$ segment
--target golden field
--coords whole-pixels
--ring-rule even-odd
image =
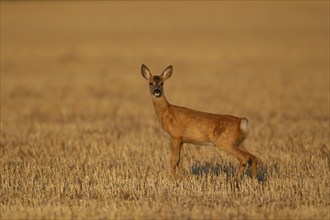
[[[89,219],[330,219],[330,200],[329,89],[329,1],[289,1],[151,2],[78,1],[74,2],[1,2],[1,125],[0,148],[0,219],[66,219],[70,218]],[[171,63],[174,67],[173,76],[165,84],[165,93],[170,103],[203,111],[249,117],[252,131],[246,142],[246,148],[259,158],[258,181],[251,180],[249,168],[239,184],[233,180],[239,162],[234,157],[209,146],[184,145],[184,181],[171,180],[169,169],[170,148],[168,140],[163,137],[153,109],[147,83],[140,74],[141,63],[146,64],[154,74],[159,74]]]

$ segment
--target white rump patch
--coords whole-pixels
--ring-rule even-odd
[[[249,126],[249,124],[248,119],[244,118],[242,120],[241,118],[240,126],[240,130],[248,134],[250,129]]]

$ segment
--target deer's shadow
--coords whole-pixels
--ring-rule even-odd
[[[209,176],[207,175],[219,176],[225,174],[227,179],[235,177],[237,170],[238,167],[230,163],[218,164],[213,165],[209,163],[205,162],[204,164],[197,164],[195,163],[190,166],[190,170],[193,175],[200,176]],[[269,167],[263,164],[259,164],[257,172],[257,180],[262,183],[266,182],[268,178],[268,176],[274,172],[278,173],[278,169],[275,165],[275,167]],[[245,174],[245,176],[252,177],[252,173],[250,168],[251,167],[247,166],[243,173],[243,177]]]

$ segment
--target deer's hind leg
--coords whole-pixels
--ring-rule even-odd
[[[253,155],[245,150],[245,151],[238,149],[239,150],[247,155],[248,159],[249,160],[240,160],[239,170],[236,177],[237,178],[239,179],[245,168],[247,164],[248,163],[251,167],[252,177],[255,178],[257,177],[257,158]]]
[[[253,178],[257,178],[257,162],[258,164],[257,160],[256,156],[255,156],[247,151],[245,148],[241,148],[240,150],[248,154],[249,156],[248,164],[249,164],[251,168],[252,176]],[[242,173],[246,164],[242,164],[242,167],[240,167],[241,171],[240,172]]]
[[[235,145],[238,149],[248,154],[249,155],[249,159],[248,162],[251,167],[252,177],[255,178],[257,177],[257,160],[256,156],[255,156],[246,150],[244,146],[244,141],[246,138],[245,134],[238,139],[238,140]],[[246,164],[244,165],[243,163],[243,168],[239,167],[243,170],[240,172],[243,172],[244,168],[244,166],[246,166]]]
[[[253,155],[244,149],[245,150],[240,149],[238,145],[236,140],[230,141],[232,140],[223,140],[219,139],[214,142],[219,149],[223,150],[237,158],[240,162],[238,170],[236,174],[236,179],[240,179],[240,177],[248,163],[251,167],[252,173],[252,177],[256,179],[257,173],[257,158]]]

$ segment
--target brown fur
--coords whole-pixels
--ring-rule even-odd
[[[247,136],[248,135],[248,131],[246,127],[248,122],[246,118],[241,118],[228,115],[222,115],[207,113],[173,105],[168,102],[163,92],[163,82],[171,76],[173,68],[170,66],[164,70],[160,76],[153,76],[149,70],[145,65],[142,65],[141,70],[142,76],[149,81],[149,86],[153,102],[157,117],[161,125],[163,130],[171,140],[171,174],[175,177],[177,167],[179,176],[182,177],[182,170],[181,149],[183,143],[188,143],[202,145],[211,143],[215,145],[220,149],[224,150],[234,156],[241,162],[237,174],[237,178],[239,178],[247,163],[251,164],[252,172],[252,176],[256,178],[257,162],[256,157],[245,150],[240,149],[239,147]],[[162,95],[158,96],[159,92]]]

